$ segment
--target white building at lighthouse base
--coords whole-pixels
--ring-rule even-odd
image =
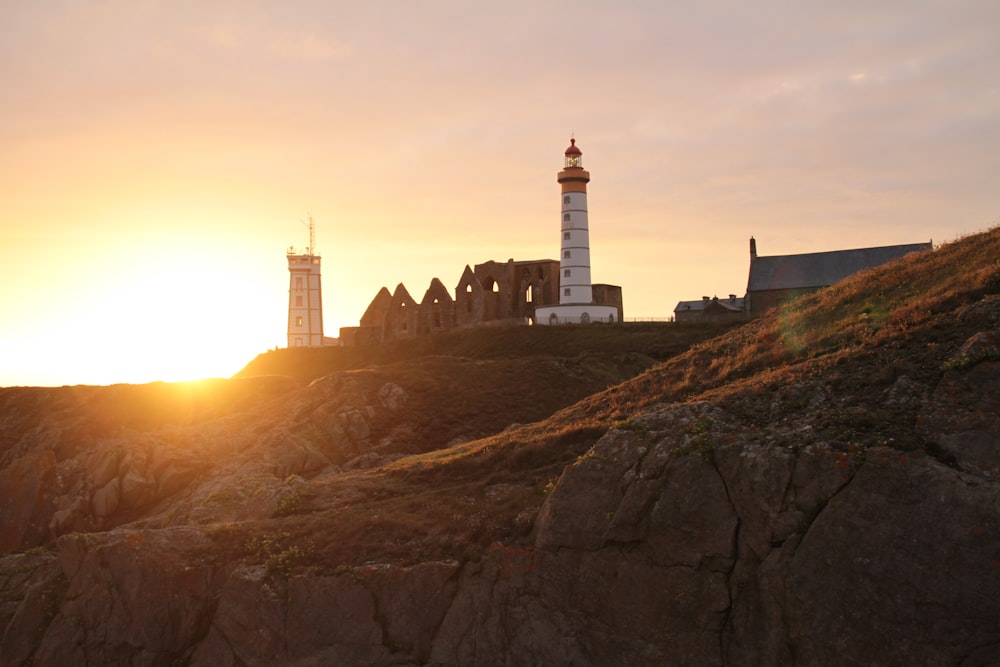
[[[618,308],[614,306],[604,305],[593,303],[585,304],[565,304],[536,307],[534,320],[536,324],[545,325],[598,323],[598,322],[613,323],[618,321]]]

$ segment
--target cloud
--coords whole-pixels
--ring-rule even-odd
[[[346,59],[353,54],[354,50],[350,45],[319,37],[315,33],[295,34],[285,33],[271,38],[268,45],[268,51],[275,56],[292,61],[315,63]]]
[[[0,177],[11,193],[0,199],[0,222],[29,220],[52,236],[108,242],[132,224],[191,240],[200,228],[223,228],[248,244],[234,255],[276,247],[280,311],[283,248],[295,240],[304,210],[343,226],[325,236],[332,255],[346,242],[356,267],[328,293],[335,299],[369,298],[380,285],[423,275],[409,288],[419,292],[433,274],[447,280],[467,262],[549,254],[555,173],[570,132],[574,130],[591,169],[595,277],[622,285],[635,314],[655,315],[682,298],[738,290],[745,277],[746,238],[752,233],[776,253],[945,238],[996,219],[1000,147],[1000,4],[993,0],[682,2],[658,0],[516,0],[472,2],[269,0],[51,0],[0,2],[0,107]],[[36,235],[0,249],[6,257],[27,255],[46,240]],[[390,272],[378,261],[379,249],[405,248]],[[255,276],[271,259],[256,257],[245,270]],[[113,262],[97,262],[84,273],[114,271]],[[19,290],[0,306],[16,313]]]

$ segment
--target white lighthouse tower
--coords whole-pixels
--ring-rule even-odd
[[[309,216],[309,245],[302,254],[291,246],[286,253],[290,278],[288,316],[287,347],[318,347],[323,345],[323,330],[321,272],[321,258],[315,250],[315,233],[314,220]]]
[[[591,276],[588,211],[587,206],[587,184],[590,179],[590,173],[582,168],[582,152],[575,144],[575,138],[571,138],[571,144],[564,152],[564,166],[557,179],[561,186],[561,232],[559,305],[535,308],[535,321],[541,325],[569,323],[614,322],[618,312],[617,306],[594,303]]]

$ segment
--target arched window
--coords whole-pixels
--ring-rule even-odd
[[[585,312],[581,314],[580,319],[581,323],[587,324],[586,323],[591,323],[591,319],[590,316],[588,312]]]

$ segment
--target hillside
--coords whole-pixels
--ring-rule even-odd
[[[999,664],[1000,644],[1000,228],[864,273],[706,341],[706,332],[622,327],[501,329],[392,346],[323,351],[323,357],[278,350],[258,357],[237,379],[193,384],[0,390],[0,542],[0,664],[483,664],[810,664]]]
[[[283,375],[307,381],[338,372],[390,365],[432,357],[454,357],[479,361],[512,360],[531,363],[549,358],[581,360],[596,360],[616,366],[628,355],[649,365],[681,353],[694,343],[717,335],[733,325],[708,324],[671,326],[663,323],[635,323],[586,327],[544,327],[504,326],[476,328],[377,344],[316,349],[292,348],[273,350],[258,356],[235,377],[251,377],[265,375]],[[625,366],[626,375],[635,366],[633,361]]]

